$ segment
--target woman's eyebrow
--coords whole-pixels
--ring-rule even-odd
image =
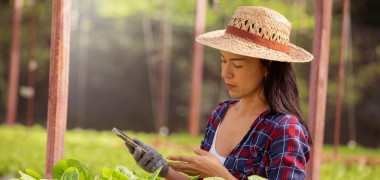
[[[232,58],[229,60],[234,61],[244,61],[247,59],[241,58]],[[220,55],[224,58],[223,54],[221,52]]]
[[[241,58],[232,58],[229,60],[234,61],[245,61],[247,59]]]

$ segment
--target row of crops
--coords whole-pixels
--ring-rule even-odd
[[[67,131],[65,139],[65,158],[75,159],[85,164],[91,172],[101,172],[104,167],[109,168],[114,168],[118,166],[124,166],[131,170],[140,177],[148,177],[152,175],[145,172],[136,165],[132,157],[120,139],[114,135],[111,131],[102,131],[75,129]],[[1,124],[0,129],[0,177],[5,177],[9,178],[19,176],[19,170],[31,169],[35,171],[39,174],[44,174],[46,145],[46,131],[43,127],[37,126],[28,129],[23,126],[18,125],[11,129]],[[332,155],[332,147],[327,145],[324,149],[324,155],[320,178],[325,179],[343,180],[350,179],[380,179],[380,149],[369,149],[358,146],[353,149],[343,146],[339,150],[340,155],[337,161],[333,160]],[[188,155],[193,155],[192,150],[193,147],[198,147],[203,137],[192,137],[186,134],[175,134],[167,136],[158,136],[154,134],[125,131],[130,136],[136,136],[143,141],[155,147],[165,156],[177,154]]]

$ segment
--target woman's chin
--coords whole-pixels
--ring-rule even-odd
[[[230,91],[229,92],[230,97],[233,97],[231,98],[238,99],[242,97],[236,93],[234,93]]]

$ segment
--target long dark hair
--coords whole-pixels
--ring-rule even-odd
[[[264,83],[264,91],[265,97],[269,105],[275,112],[283,114],[289,114],[295,116],[302,125],[306,128],[308,135],[308,143],[312,145],[312,140],[310,132],[306,122],[300,108],[299,101],[299,96],[295,74],[291,64],[284,62],[261,60],[262,64],[267,67],[268,72],[265,78]]]

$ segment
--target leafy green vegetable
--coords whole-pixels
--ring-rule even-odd
[[[84,164],[76,160],[72,159],[62,159],[53,167],[52,174],[54,179],[65,180],[92,180],[90,172]],[[156,180],[162,168],[162,166],[158,169],[147,178],[140,177],[134,174],[134,172],[125,167],[121,166],[118,166],[114,169],[110,169],[104,166],[100,176],[95,176],[93,180]],[[43,180],[39,174],[32,170],[28,169],[25,171],[28,173],[24,173],[20,170],[19,172],[22,178],[13,180]]]
[[[27,174],[37,180],[40,180],[42,178],[41,175],[40,175],[36,172],[30,169],[26,169],[26,174]]]
[[[23,171],[19,171],[19,172],[21,175],[21,176],[20,180],[34,180],[36,179],[31,176],[22,172]]]
[[[248,179],[249,180],[266,180],[268,179],[255,175],[251,175],[253,176],[249,176]]]
[[[149,180],[155,180],[158,176],[158,175],[160,172],[162,168],[162,166],[156,170],[148,179]]]
[[[67,169],[71,167],[75,167],[77,170],[79,174],[79,180],[92,180],[91,174],[87,167],[85,165],[78,161],[73,159],[62,159],[53,167],[52,172],[52,174],[54,179],[60,179],[66,170]]]
[[[102,175],[101,179],[105,179],[120,180],[128,180],[127,176],[120,172],[116,170],[107,168],[108,167],[104,167],[102,171]]]
[[[218,177],[206,177],[208,178],[204,178],[204,180],[226,180],[224,178]]]
[[[134,172],[125,167],[121,166],[118,166],[114,169],[120,172],[125,175],[128,179],[135,179],[138,177],[133,173]]]
[[[199,175],[197,176],[195,176],[190,179],[192,180],[197,180],[201,177]]]
[[[62,180],[78,180],[80,179],[80,175],[77,168],[73,167],[70,167],[66,169],[63,174],[61,178],[59,179]]]

